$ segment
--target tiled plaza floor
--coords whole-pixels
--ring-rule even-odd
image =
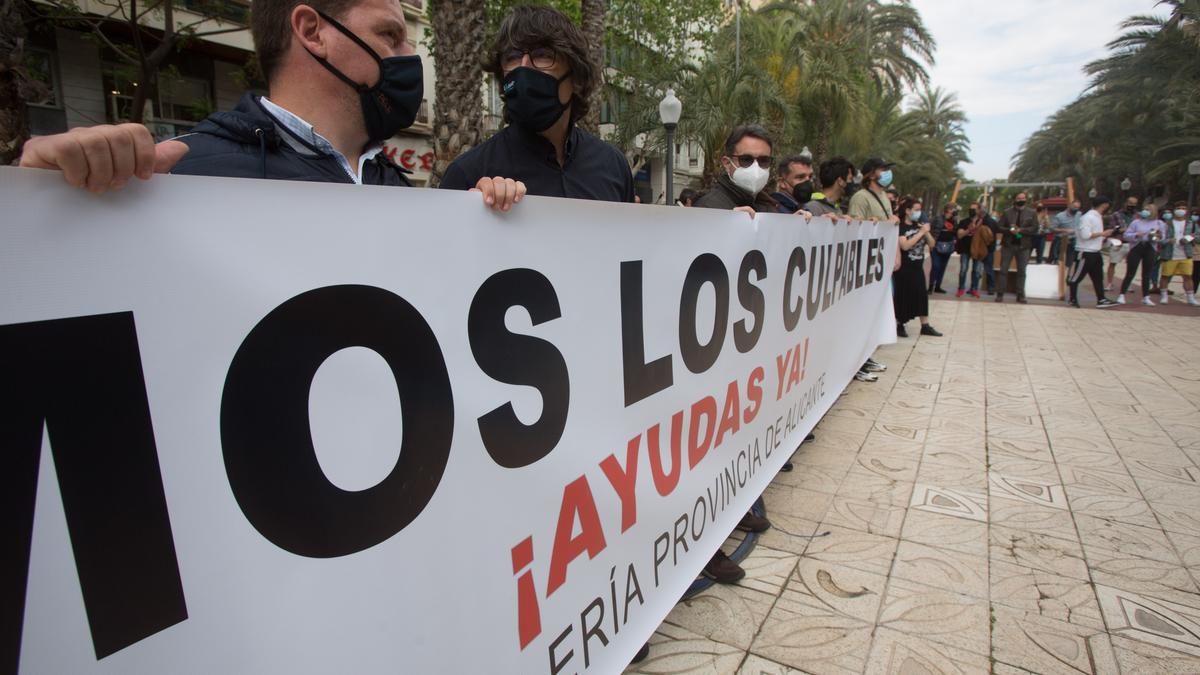
[[[675,608],[653,638],[650,657],[626,672],[647,674],[936,673],[1199,673],[1200,663],[1200,313],[1193,317],[983,302],[931,302],[932,320],[945,338],[908,338],[880,350],[876,358],[890,365],[877,384],[852,383],[815,431],[819,439],[797,451],[793,473],[780,473],[765,496],[773,526],[744,565],[748,577],[736,586],[718,586]]]

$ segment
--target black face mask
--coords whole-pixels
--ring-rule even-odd
[[[309,52],[311,56],[333,74],[359,93],[362,112],[369,145],[375,145],[393,136],[397,132],[412,125],[419,109],[423,94],[423,73],[420,57],[416,55],[382,58],[365,42],[338,22],[323,13],[317,12],[320,16],[369,54],[378,63],[380,74],[378,82],[372,87],[355,82],[324,59]]]
[[[505,76],[502,87],[506,113],[512,122],[531,132],[538,133],[544,131],[554,125],[561,117],[568,107],[559,100],[559,85],[571,75],[570,71],[559,79],[533,68],[520,67],[513,70]]]
[[[798,205],[802,206],[811,201],[814,190],[813,182],[808,180],[793,186],[792,195]]]
[[[1075,215],[1079,213],[1080,209],[1075,207],[1073,207],[1069,209],[1070,214]]]
[[[1028,203],[1024,200],[1019,200],[1014,202],[1015,204],[1018,208],[1023,207]]]
[[[977,213],[976,209],[970,209],[968,213],[970,218],[974,218],[977,214]]]

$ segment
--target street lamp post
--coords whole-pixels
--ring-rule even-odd
[[[1189,163],[1188,168],[1188,172],[1191,178],[1189,188],[1189,196],[1188,200],[1189,210],[1195,207],[1195,190],[1198,177],[1200,177],[1200,160],[1196,160]]]
[[[673,189],[674,155],[674,132],[682,113],[682,102],[676,97],[673,89],[668,89],[665,96],[660,102],[659,106],[660,118],[666,131],[665,191],[666,195],[664,202],[667,206],[675,203],[675,195]]]

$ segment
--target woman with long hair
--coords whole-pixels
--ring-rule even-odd
[[[920,201],[910,197],[900,201],[897,214],[900,220],[898,237],[900,266],[894,273],[894,306],[897,323],[897,337],[908,337],[904,324],[917,317],[921,324],[921,335],[934,336],[943,335],[928,323],[928,296],[926,292],[924,273],[924,263],[927,249],[932,248],[936,243],[929,224],[920,222],[922,205]]]

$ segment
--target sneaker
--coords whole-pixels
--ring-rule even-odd
[[[794,464],[790,461],[783,463],[781,468],[781,472],[791,472],[794,468]]]
[[[1119,294],[1116,300],[1116,304],[1122,305],[1126,304],[1126,301],[1125,294],[1121,293],[1123,294]]]
[[[907,338],[908,334],[905,327],[903,323],[897,323],[897,330],[896,328],[897,337],[903,338]]]
[[[1158,304],[1164,305],[1168,304],[1168,297],[1166,294],[1162,294],[1161,296],[1160,294],[1160,303]]]
[[[808,443],[813,442],[817,439],[816,438],[815,434],[811,433],[809,433],[802,442],[802,444],[804,443]]]
[[[940,294],[945,294],[948,292],[943,289],[944,288],[938,287],[933,288],[933,293]]]
[[[925,324],[921,326],[920,335],[927,336],[940,337],[944,335],[929,324]]]
[[[718,583],[733,584],[745,577],[745,571],[735,562],[722,552],[718,551],[703,568],[702,574]]]
[[[747,512],[735,528],[746,532],[760,533],[770,529],[771,524],[767,518],[759,516],[751,512]]]
[[[959,298],[963,297],[966,292],[965,290],[960,288],[961,289],[958,289],[956,293],[956,297]]]
[[[996,294],[994,302],[998,303],[1002,303],[1003,301],[1003,295],[1001,294]]]
[[[864,382],[875,382],[878,380],[878,376],[863,370],[859,370],[854,377],[856,380]]]
[[[1119,304],[1107,298],[1104,298],[1097,302],[1097,308],[1109,308],[1118,306]]]
[[[872,359],[867,359],[863,365],[862,370],[875,373],[887,371],[887,366]]]
[[[1186,300],[1186,304],[1190,306],[1200,306],[1200,301],[1197,301],[1194,295],[1189,295]]]
[[[1070,307],[1076,308],[1080,308],[1080,305],[1077,299],[1071,299],[1068,303]]]
[[[1018,296],[1015,301],[1019,304],[1028,304],[1026,298],[1023,296]]]
[[[980,292],[977,290],[973,290],[975,291],[970,291],[970,295],[975,298],[980,298],[981,296]]]
[[[1156,306],[1149,296],[1146,296],[1142,298],[1141,304],[1145,306]]]

